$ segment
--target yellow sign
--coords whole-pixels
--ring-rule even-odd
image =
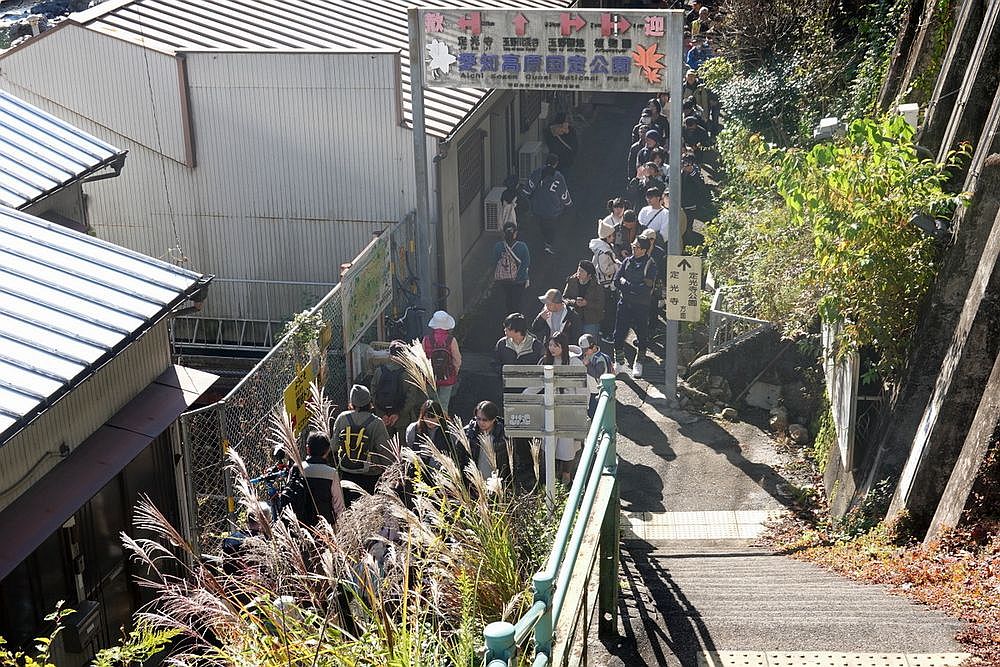
[[[670,255],[667,259],[666,304],[666,319],[671,320],[697,322],[701,319],[700,302],[702,267],[702,258],[697,256]]]
[[[310,386],[316,376],[314,362],[311,362],[298,371],[296,376],[283,392],[285,410],[290,416],[294,432],[297,437],[308,423],[309,417],[307,405],[311,395]]]

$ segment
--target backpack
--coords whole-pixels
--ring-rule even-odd
[[[605,364],[605,373],[613,373],[613,363],[609,355],[602,351],[593,353],[591,365],[596,365],[597,361],[602,359]],[[600,380],[600,375],[595,375],[596,379]]]
[[[315,526],[318,520],[318,515],[307,481],[299,468],[294,467],[282,490],[275,499],[275,508],[280,516],[286,507],[290,507],[300,523],[310,526]]]
[[[370,438],[367,432],[368,428],[377,417],[373,414],[369,414],[366,420],[359,426],[352,422],[351,415],[346,417],[347,425],[337,436],[340,445],[339,450],[341,454],[339,467],[344,468],[347,462],[349,468],[357,468],[369,461],[371,455]]]
[[[402,373],[404,369],[400,367],[391,370],[388,366],[382,366],[378,383],[373,394],[375,406],[389,413],[392,413],[402,407],[403,401]]]
[[[431,337],[432,348],[429,357],[434,375],[439,385],[453,379],[455,372],[455,367],[452,353],[450,348],[453,337],[448,335],[443,346],[433,346],[433,337]]]
[[[494,280],[497,282],[514,282],[517,278],[520,265],[520,261],[515,254],[511,246],[504,241],[505,250],[502,252],[495,269]]]

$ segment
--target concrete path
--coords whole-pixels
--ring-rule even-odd
[[[767,519],[783,511],[789,488],[782,471],[783,460],[770,437],[751,424],[721,422],[668,409],[645,382],[619,382],[619,445],[624,537],[621,563],[620,638],[590,644],[591,665],[626,665],[752,667],[907,665],[958,665],[965,656],[953,638],[961,623],[942,614],[888,593],[884,587],[854,583],[819,568],[752,546]]]
[[[625,538],[622,548],[620,638],[606,643],[595,640],[590,647],[590,665],[790,667],[794,665],[910,667],[957,664],[954,654],[937,663],[932,655],[909,659],[904,654],[952,653],[961,649],[952,639],[957,624],[938,613],[911,604],[876,587],[853,584],[812,566],[751,547],[766,517],[785,508],[790,490],[781,455],[768,435],[749,423],[725,423],[667,409],[662,394],[662,332],[656,332],[645,374],[648,380],[619,379],[620,482]],[[525,314],[534,317],[540,306],[534,297],[550,287],[561,287],[580,259],[591,257],[586,248],[607,199],[621,194],[627,137],[644,99],[625,95],[606,98],[593,122],[581,134],[581,154],[568,179],[577,207],[564,222],[556,256],[542,255],[539,232],[525,221],[522,234],[532,250],[531,288],[525,300]],[[452,400],[452,410],[467,419],[477,401],[500,398],[499,379],[490,367],[494,342],[501,336],[502,304],[486,291],[478,307],[464,318],[459,328],[464,361],[459,388]],[[876,662],[863,662],[876,653],[881,655]]]

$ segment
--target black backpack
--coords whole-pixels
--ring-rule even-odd
[[[318,514],[309,489],[308,483],[298,467],[294,467],[282,490],[275,499],[276,509],[280,516],[286,507],[291,508],[299,522],[309,526],[314,526],[318,521]]]
[[[393,369],[383,365],[378,383],[374,391],[374,402],[377,407],[388,413],[392,413],[402,407],[403,400],[402,374],[404,370],[401,366]]]

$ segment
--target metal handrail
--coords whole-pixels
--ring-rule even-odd
[[[486,664],[490,667],[508,667],[529,636],[530,629],[534,629],[535,648],[534,667],[543,667],[551,662],[555,626],[561,615],[566,594],[581,548],[584,536],[593,519],[594,504],[603,478],[616,476],[617,461],[616,444],[615,376],[606,374],[601,377],[601,395],[583,448],[579,465],[546,564],[533,577],[533,604],[515,624],[502,621],[491,623],[483,630],[486,647]],[[600,587],[617,587],[617,575],[599,580]],[[618,549],[618,529],[615,521],[611,542],[615,555]],[[610,608],[601,610],[603,620],[607,613],[612,620],[616,612],[613,603]],[[618,512],[616,502],[606,512]],[[600,516],[602,530],[606,528],[605,516]],[[614,598],[601,595],[601,601]],[[605,546],[602,534],[602,553]]]

